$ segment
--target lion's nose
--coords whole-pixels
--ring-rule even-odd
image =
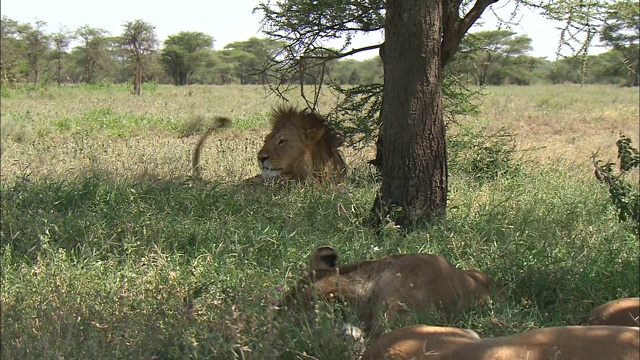
[[[269,157],[268,155],[258,155],[258,160],[259,158],[260,163],[264,163]]]

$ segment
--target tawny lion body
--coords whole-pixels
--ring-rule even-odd
[[[624,298],[611,301],[603,304],[593,309],[590,315],[588,325],[606,325],[629,326],[639,326],[640,298],[636,297],[634,298]]]
[[[271,120],[272,129],[265,139],[264,144],[257,156],[261,174],[244,181],[252,184],[266,179],[289,180],[295,181],[318,180],[339,183],[343,181],[346,170],[345,162],[339,150],[340,143],[335,133],[322,117],[313,112],[306,110],[298,110],[292,107],[279,107],[272,112]],[[203,144],[206,139],[213,131],[208,131],[202,137],[195,149],[192,164],[193,173],[199,170],[199,155]]]
[[[311,309],[315,299],[333,300],[346,303],[358,317],[367,333],[377,333],[380,329],[378,322],[380,313],[384,314],[387,320],[392,322],[407,313],[435,309],[449,316],[457,314],[477,302],[484,303],[492,291],[493,282],[487,275],[475,270],[461,270],[441,256],[424,254],[391,255],[379,259],[349,264],[337,267],[337,252],[327,245],[316,249],[312,255],[308,274],[296,286],[284,296],[283,305],[290,309]]]
[[[366,350],[362,356],[361,360],[398,360],[421,359],[427,354],[432,354],[468,343],[477,341],[481,338],[472,330],[447,327],[420,325],[414,325],[396,329],[379,336]]]
[[[474,339],[472,334],[463,333],[461,329],[442,328],[424,325],[420,325],[394,330],[379,337],[363,354],[362,360],[578,360],[602,360],[606,359],[627,360],[637,360],[640,355],[640,335],[638,328],[615,326],[578,326],[552,327],[528,331],[512,336],[482,339]]]

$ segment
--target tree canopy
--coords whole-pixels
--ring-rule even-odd
[[[363,60],[356,60],[342,55],[358,52],[368,48],[378,49],[380,44],[373,43],[362,50],[354,49],[350,44],[345,49],[328,47],[330,40],[318,38],[320,46],[301,57],[289,57],[287,42],[255,37],[230,43],[220,49],[206,48],[194,60],[188,84],[267,84],[285,94],[288,87],[301,84],[311,85],[330,84],[333,91],[340,85],[352,85],[341,90],[363,95],[357,88],[373,90],[381,96],[381,87],[383,80],[383,63],[379,56]],[[50,34],[40,25],[41,34],[27,32],[38,28],[38,21],[28,24],[15,21],[5,15],[1,20],[0,82],[13,87],[30,83],[40,85],[88,82],[99,84],[130,82],[135,71],[135,56],[130,55],[131,49],[122,43],[122,37],[128,35],[124,25],[121,33],[112,35],[86,24],[77,29],[70,29],[62,25]],[[609,51],[602,54],[549,60],[532,56],[526,51],[522,53],[500,51],[489,60],[486,78],[483,83],[488,85],[554,83],[572,82],[589,84],[596,83],[633,85],[637,83],[637,51],[635,51],[633,19],[638,17],[637,8],[616,3],[602,12],[599,37]],[[456,81],[465,84],[479,84],[479,63],[486,58],[488,46],[481,46],[482,31],[467,34],[463,39],[457,54],[444,68],[444,112],[446,116],[458,112],[451,109],[466,107],[456,103],[450,93],[455,87]],[[173,66],[165,67],[161,48],[145,55],[143,81],[161,84],[174,84]],[[350,123],[360,122],[358,127],[379,117],[376,111],[359,111],[351,111],[352,116],[332,111],[332,117],[345,119]],[[43,53],[27,50],[36,48],[42,35],[50,40]],[[370,25],[359,32],[383,32],[382,28]],[[304,94],[313,106],[313,92],[306,90]],[[499,40],[509,42],[521,35],[514,34]],[[91,32],[101,36],[91,39]],[[453,93],[462,94],[461,87]],[[348,33],[344,26],[343,35]],[[504,29],[490,31],[510,31]],[[266,65],[266,71],[260,71]]]
[[[123,33],[120,37],[120,44],[126,51],[126,57],[131,61],[134,75],[134,93],[140,96],[144,69],[149,55],[155,52],[158,45],[158,40],[156,36],[154,26],[142,20],[138,19],[134,21],[127,22],[123,25],[124,29]]]
[[[189,84],[189,79],[202,59],[207,56],[206,50],[213,48],[214,40],[212,36],[199,32],[187,32],[183,31],[175,35],[170,35],[164,43],[164,47],[161,52],[162,63],[165,69],[172,77],[175,85],[185,85]]]
[[[640,8],[637,1],[625,0],[608,4],[604,23],[601,34],[601,40],[608,46],[612,47],[618,56],[619,61],[624,64],[628,71],[630,83],[634,86],[639,86],[640,68],[639,54],[640,28]]]

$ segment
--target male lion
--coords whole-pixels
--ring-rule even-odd
[[[315,113],[305,109],[301,111],[291,107],[278,107],[271,116],[272,131],[266,136],[264,145],[258,153],[258,161],[264,178],[270,178],[277,177],[289,180],[303,181],[311,178],[318,179],[329,179],[335,182],[342,182],[347,167],[338,149],[340,143],[334,131],[329,127],[324,119]]]
[[[551,360],[602,360],[606,359],[627,360],[637,360],[640,355],[640,333],[637,328],[617,326],[573,326],[542,328],[504,337],[479,339],[475,333],[469,330],[421,325],[417,325],[394,330],[382,335],[374,341],[362,356],[362,360]]]
[[[391,321],[415,311],[435,309],[449,316],[457,314],[476,302],[484,303],[490,294],[494,285],[490,277],[476,270],[463,270],[457,268],[442,256],[427,254],[390,255],[379,259],[337,266],[338,255],[331,246],[321,246],[313,252],[307,274],[294,288],[284,295],[281,304],[292,310],[302,309],[309,311],[313,306],[316,299],[342,302],[352,309],[362,324],[365,332],[374,334],[380,331],[379,314],[384,314],[387,319]]]
[[[588,320],[588,325],[606,325],[629,326],[633,326],[638,327],[640,323],[639,321],[640,305],[640,298],[637,297],[633,298],[623,298],[607,302],[593,309]]]
[[[328,180],[335,183],[339,183],[343,181],[346,170],[346,166],[343,157],[338,149],[341,144],[332,128],[317,114],[306,109],[300,110],[293,107],[279,107],[274,110],[271,116],[272,129],[265,139],[264,145],[257,155],[259,165],[262,173],[244,181],[250,183],[254,183],[264,179],[291,180],[300,182],[312,179],[317,180]],[[216,127],[206,132],[197,144],[192,161],[192,172],[199,175],[199,155],[204,141],[213,131]]]

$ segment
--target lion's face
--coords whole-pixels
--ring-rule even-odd
[[[315,250],[312,255],[307,275],[301,279],[295,287],[284,296],[280,304],[293,311],[310,311],[318,300],[348,304],[364,326],[365,331],[374,332],[378,330],[379,311],[390,321],[401,320],[413,311],[428,311],[436,309],[445,315],[454,315],[477,303],[483,303],[492,292],[493,282],[487,275],[475,270],[460,270],[441,256],[429,254],[412,254],[387,256],[379,259],[337,266],[338,255],[334,249],[325,245]]]
[[[320,115],[308,110],[298,110],[292,107],[282,107],[275,109],[271,117],[272,131],[265,137],[265,142],[257,157],[262,174],[261,178],[272,178],[276,177],[286,180],[304,181],[310,178],[339,182],[343,180],[346,167],[343,159],[338,149],[340,142],[332,129]]]
[[[291,123],[283,123],[275,126],[273,130],[266,136],[264,144],[258,154],[258,162],[264,178],[281,177],[294,179],[307,177],[312,172],[313,164],[310,150],[323,134],[323,128],[313,129],[300,129]]]

